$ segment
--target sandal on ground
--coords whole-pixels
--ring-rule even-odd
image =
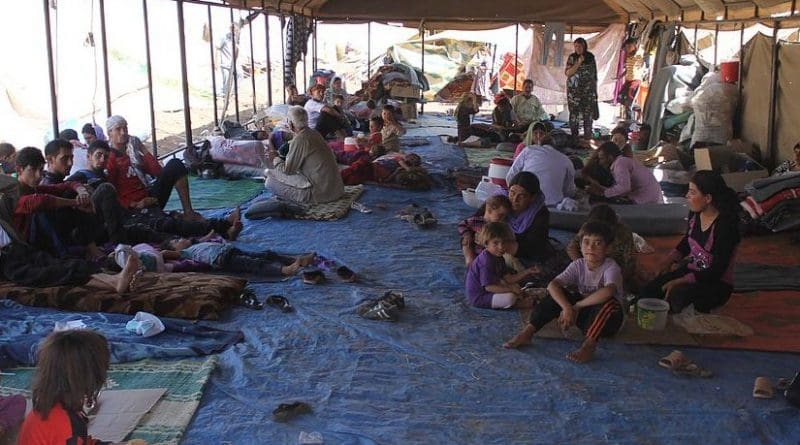
[[[336,269],[336,273],[343,281],[350,282],[354,282],[356,279],[356,275],[352,270],[345,266],[341,266]]]
[[[265,299],[264,304],[275,307],[286,313],[293,311],[293,307],[286,298],[280,295],[270,295]]]
[[[680,350],[674,350],[668,355],[662,358],[658,361],[658,365],[662,367],[667,369],[674,370],[679,368],[684,367],[692,363],[690,359],[684,355]]]
[[[259,302],[256,296],[251,289],[245,289],[242,294],[237,297],[236,304],[255,310],[259,310],[263,309],[263,303]]]
[[[773,386],[769,379],[765,377],[757,377],[755,380],[752,395],[754,398],[763,399],[770,399],[774,397],[774,391]]]
[[[309,269],[302,272],[302,281],[306,284],[311,284],[313,285],[321,283],[325,279],[325,275],[321,270],[317,269]]]
[[[376,300],[371,300],[364,303],[357,311],[360,316],[371,320],[394,321],[397,319],[397,306],[391,304],[381,300],[375,301]]]
[[[309,413],[312,411],[310,407],[306,402],[297,402],[280,404],[273,412],[273,415],[276,421],[284,422],[298,415]]]
[[[378,301],[383,301],[388,305],[396,307],[397,309],[401,309],[405,308],[405,303],[403,294],[399,292],[393,291],[386,291],[383,295]]]
[[[672,369],[673,374],[679,376],[692,377],[709,378],[713,377],[713,372],[709,370],[702,368],[698,365],[694,363],[690,362],[689,363],[679,367]]]

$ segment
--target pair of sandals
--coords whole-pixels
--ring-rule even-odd
[[[250,289],[245,289],[241,295],[237,299],[236,303],[241,306],[255,310],[262,310],[265,304],[271,306],[275,307],[286,313],[294,311],[294,309],[287,299],[280,295],[271,295],[267,297],[263,303],[260,302],[254,292]]]
[[[369,300],[363,303],[357,311],[359,315],[365,318],[373,320],[390,321],[397,321],[399,310],[404,309],[405,305],[404,297],[402,293],[391,291],[387,291],[382,297],[376,300]]]
[[[287,421],[296,416],[312,412],[310,405],[304,402],[297,401],[290,403],[281,403],[273,412],[273,416],[276,421],[283,422]]]
[[[264,304],[275,307],[286,313],[292,312],[294,310],[293,306],[289,303],[288,299],[283,296],[279,295],[270,295],[265,299]]]
[[[774,397],[775,391],[788,391],[794,380],[790,378],[782,378],[778,379],[777,384],[773,385],[769,378],[760,376],[755,379],[752,395],[754,398],[761,399],[771,399]],[[800,379],[795,378],[798,382],[800,385]]]
[[[323,270],[314,268],[315,269],[308,269],[303,271],[301,275],[303,283],[313,285],[319,284],[325,281],[325,276]],[[336,273],[339,278],[346,282],[356,282],[356,275],[352,270],[345,266],[340,266],[336,269]]]
[[[660,359],[658,363],[661,367],[671,370],[674,375],[689,377],[709,378],[713,376],[713,372],[707,369],[705,369],[695,363],[679,350],[674,350],[668,355]]]

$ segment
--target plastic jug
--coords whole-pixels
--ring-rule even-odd
[[[499,194],[503,193],[504,189],[500,185],[493,183],[491,179],[487,176],[483,176],[480,183],[478,185],[475,190],[475,196],[479,201],[483,202],[490,197]]]

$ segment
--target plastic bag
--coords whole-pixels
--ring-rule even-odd
[[[734,85],[723,82],[719,73],[708,73],[703,79],[691,100],[691,104],[694,111],[695,127],[692,137],[691,146],[693,146],[698,142],[725,144],[733,135],[733,117],[738,99],[738,88]]]

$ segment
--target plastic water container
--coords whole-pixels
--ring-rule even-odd
[[[483,202],[479,200],[476,196],[476,190],[471,188],[467,188],[469,189],[462,190],[462,197],[464,202],[469,206],[473,208],[479,209]]]
[[[669,303],[660,299],[640,299],[637,303],[637,311],[636,315],[637,323],[642,329],[651,330],[662,330],[666,327],[669,309]]]
[[[496,195],[503,192],[503,187],[493,182],[489,176],[483,176],[481,181],[478,185],[475,190],[475,197],[482,203],[487,199],[492,196]]]
[[[506,189],[507,187],[506,177],[513,163],[513,160],[505,158],[492,158],[489,165],[488,176],[492,182],[501,186]]]

